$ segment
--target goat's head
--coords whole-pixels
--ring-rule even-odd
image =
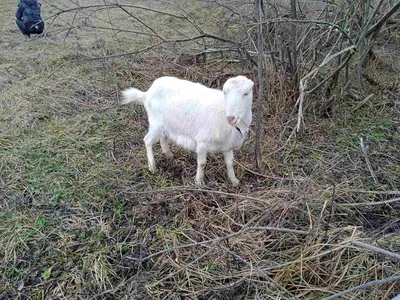
[[[252,103],[253,94],[252,90],[254,85],[254,82],[244,76],[236,76],[238,77],[231,78],[227,80],[223,87],[223,91],[225,100],[226,110],[226,116],[227,120],[232,126],[236,127],[237,125],[251,109]]]

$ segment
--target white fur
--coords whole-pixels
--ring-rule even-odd
[[[186,149],[196,152],[198,165],[196,177],[196,184],[204,184],[204,170],[207,152],[223,152],[228,171],[229,178],[236,187],[240,181],[236,178],[233,167],[233,150],[239,148],[246,138],[252,118],[251,110],[253,81],[243,76],[238,76],[227,80],[223,87],[223,91],[206,87],[200,84],[171,77],[162,77],[154,81],[149,90],[145,92],[132,88],[123,91],[123,104],[134,102],[144,104],[148,116],[149,130],[144,139],[146,147],[150,171],[155,172],[156,168],[153,154],[152,145],[160,140],[162,151],[169,157],[173,157],[166,140],[170,140]],[[226,117],[234,117],[234,121],[230,125]],[[234,126],[240,128],[240,133]]]

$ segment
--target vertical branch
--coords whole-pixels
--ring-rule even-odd
[[[297,86],[298,80],[297,59],[297,27],[296,22],[292,22],[291,27],[291,40],[292,60],[292,69],[293,75],[294,85]],[[291,17],[292,21],[297,19],[296,4],[296,0],[291,0]]]
[[[258,32],[258,43],[257,47],[258,55],[258,75],[259,79],[258,96],[256,126],[255,135],[256,133],[255,140],[255,160],[257,168],[261,168],[262,164],[261,153],[261,130],[263,114],[262,115],[263,107],[263,93],[264,89],[263,58],[263,46],[264,40],[263,42],[262,23],[262,0],[257,0],[257,16],[258,26],[257,24]]]
[[[396,13],[396,11],[400,9],[400,1],[392,7],[379,21],[370,28],[366,34],[366,38],[367,38],[372,34],[374,35],[374,39],[375,38],[381,28],[385,23],[392,15]]]

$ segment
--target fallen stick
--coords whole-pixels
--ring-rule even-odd
[[[375,202],[370,202],[354,203],[350,203],[340,204],[338,205],[345,206],[353,206],[351,207],[360,206],[374,206],[387,204],[396,202],[400,201],[400,196],[399,198],[395,198],[383,201]]]
[[[400,280],[400,274],[393,276],[383,279],[372,281],[365,284],[360,285],[346,290],[335,294],[325,298],[322,299],[325,300],[330,300],[338,298],[343,296],[351,292],[357,291],[358,290],[365,289],[372,286],[377,285],[381,285],[390,282],[398,280]]]

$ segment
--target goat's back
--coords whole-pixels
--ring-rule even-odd
[[[195,103],[205,107],[209,105],[213,106],[218,105],[218,100],[223,108],[224,104],[224,96],[222,91],[220,90],[209,88],[201,84],[173,77],[162,77],[155,80],[150,88],[147,92],[147,97],[152,98],[151,102],[155,103],[157,99],[163,102],[169,102],[172,106],[174,103],[179,104]]]

